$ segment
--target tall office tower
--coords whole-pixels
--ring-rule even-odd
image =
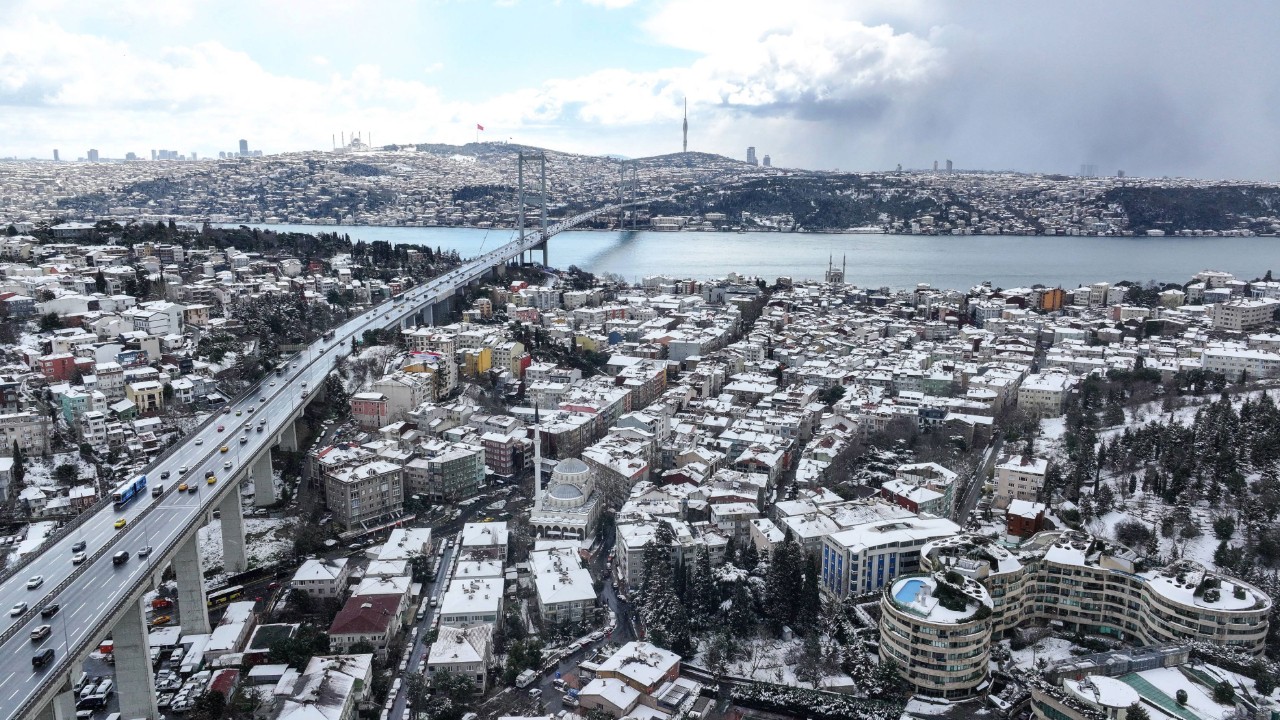
[[[1124,178],[1126,175],[1125,171],[1122,169],[1117,171],[1117,177],[1120,178]]]
[[[933,170],[935,173],[938,169],[938,161],[934,159],[933,164]]]
[[[687,98],[684,98],[683,139],[682,152],[687,153],[688,149],[687,137],[688,135],[687,106]]]
[[[190,154],[190,160],[195,162],[198,158],[196,151],[192,151]]]
[[[754,166],[758,164],[757,159],[756,153],[756,149],[753,145],[747,148],[747,153],[746,162],[749,164]]]
[[[137,160],[136,153],[132,152],[127,152],[125,158],[128,161],[133,161]]]
[[[242,156],[248,156],[249,152],[247,140],[241,139],[239,142],[239,154]]]
[[[99,154],[97,149],[88,149],[88,160],[91,162],[97,162],[99,159]]]
[[[946,172],[951,173],[953,170],[953,163],[951,159],[947,159],[945,164]]]
[[[158,159],[157,153],[157,149],[151,149],[151,160],[154,161]]]
[[[53,152],[53,158],[55,162],[60,161],[59,153],[58,149],[54,149]]]
[[[764,167],[771,167],[771,157],[766,154],[763,158],[762,163]]]

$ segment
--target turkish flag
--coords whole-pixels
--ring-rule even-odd
[[[482,131],[485,129],[482,124],[477,123],[476,125],[476,129],[480,131]]]

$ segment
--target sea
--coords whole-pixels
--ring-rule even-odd
[[[548,264],[563,269],[572,265],[597,274],[609,273],[633,283],[652,275],[705,279],[723,277],[732,272],[765,278],[821,279],[830,264],[846,268],[846,282],[863,287],[909,289],[923,282],[936,288],[964,290],[986,281],[1003,289],[1039,284],[1072,288],[1101,281],[1169,282],[1184,283],[1202,269],[1222,270],[1247,280],[1264,276],[1268,270],[1280,270],[1280,237],[1123,237],[990,235],[958,236],[742,232],[567,231],[551,238],[548,248]],[[354,240],[406,243],[458,251],[463,257],[476,255],[514,239],[513,229],[256,224],[251,226],[280,231],[347,233]]]

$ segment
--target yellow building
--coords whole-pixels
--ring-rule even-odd
[[[143,381],[126,385],[125,390],[126,398],[134,403],[140,413],[161,412],[164,408],[163,386],[158,381]]]
[[[491,349],[487,347],[471,348],[462,351],[463,368],[463,374],[468,377],[474,377],[487,372],[492,368],[493,355]]]

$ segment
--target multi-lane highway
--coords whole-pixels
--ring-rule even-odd
[[[82,522],[78,528],[44,549],[19,572],[0,584],[0,707],[6,717],[28,717],[36,712],[58,680],[79,671],[70,665],[86,655],[109,630],[121,603],[134,595],[147,579],[171,560],[177,550],[228,493],[236,493],[250,463],[273,444],[340,359],[350,352],[351,340],[367,330],[391,326],[444,299],[490,269],[545,241],[536,230],[522,242],[513,241],[366,311],[338,328],[332,341],[318,341],[261,382],[183,440],[183,444],[145,470],[149,482],[146,490],[123,510],[105,506]],[[548,237],[601,213],[617,211],[617,205],[572,217],[549,228]],[[32,667],[32,654],[45,648],[55,649],[55,661],[38,670]],[[47,622],[53,632],[40,643],[30,640],[30,631]],[[84,541],[88,559],[80,565],[73,565],[73,544]],[[124,564],[113,564],[111,555],[124,549],[132,556]],[[42,618],[39,611],[56,603],[61,608],[49,619]],[[196,492],[176,492],[178,484],[185,481],[196,488]],[[154,549],[148,558],[138,558],[137,551],[149,545]],[[165,487],[162,495],[154,498],[150,491],[159,482]],[[41,575],[42,585],[28,589],[28,580]],[[206,473],[212,471],[218,479],[214,485],[206,484]],[[10,608],[25,602],[26,608],[10,616]],[[117,530],[115,523],[123,517],[127,523]]]

